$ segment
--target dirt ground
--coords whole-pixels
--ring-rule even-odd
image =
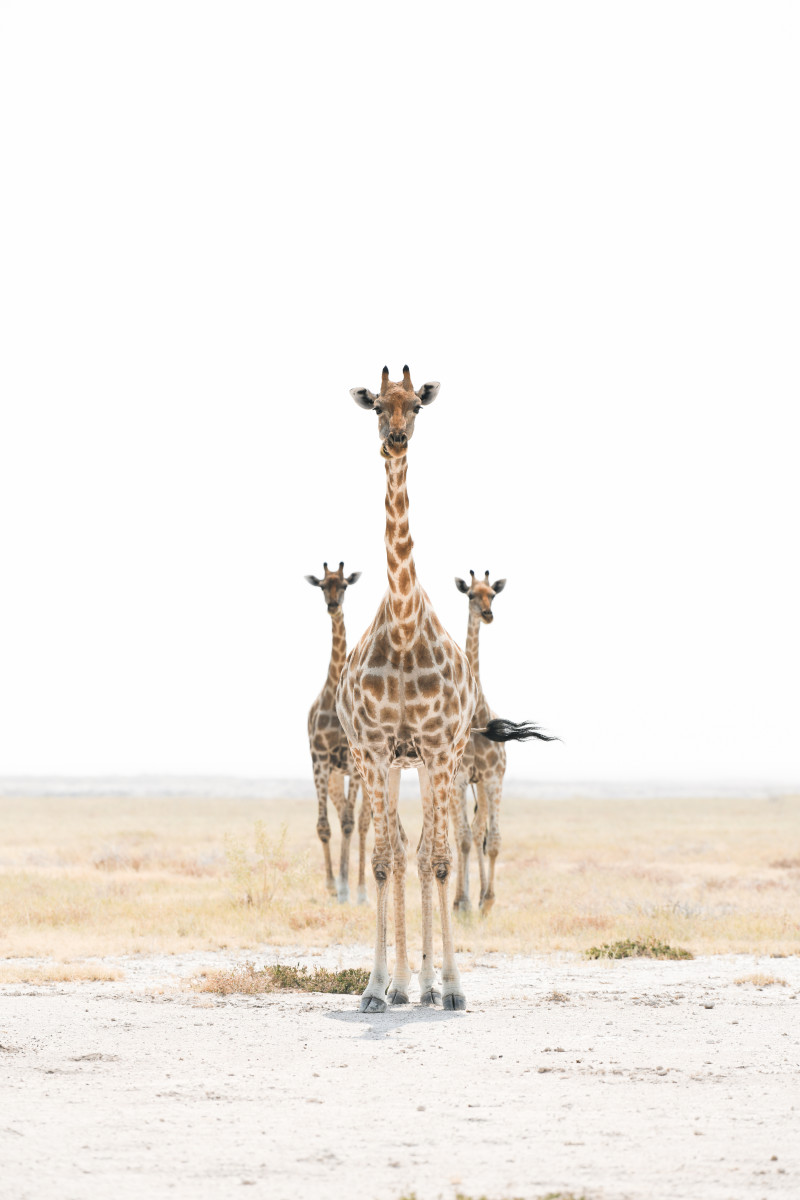
[[[123,978],[106,982],[4,985],[0,990],[0,1196],[14,1200],[241,1196],[362,1200],[397,1200],[413,1191],[420,1200],[471,1196],[539,1198],[558,1191],[593,1200],[741,1200],[800,1196],[800,957],[715,956],[686,961],[587,961],[573,954],[461,956],[469,1008],[463,1015],[412,1006],[373,1016],[358,1014],[358,997],[284,994],[226,997],[197,993],[186,984],[193,975],[249,957],[243,953],[198,951],[185,955],[106,959],[97,969]],[[339,966],[369,962],[368,945],[329,948],[313,956],[264,948],[253,959]]]

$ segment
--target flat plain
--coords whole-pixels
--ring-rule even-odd
[[[88,955],[183,952],[195,949],[241,949],[266,944],[316,946],[370,942],[374,932],[373,908],[332,903],[322,886],[322,853],[315,833],[316,804],[310,800],[88,797],[0,799],[0,931],[4,955],[51,957],[63,967]],[[586,799],[528,800],[520,796],[504,800],[496,905],[487,921],[475,913],[458,922],[457,943],[464,953],[581,951],[598,942],[653,936],[700,953],[795,953],[800,947],[800,795],[776,795],[771,798]],[[408,905],[411,946],[419,945],[419,895],[413,851],[419,834],[419,802],[410,796],[400,804],[409,839]],[[332,811],[334,859],[338,856],[338,824]],[[351,891],[355,893],[355,851],[351,863]],[[473,856],[472,897],[476,903],[476,867]]]
[[[757,1200],[800,1195],[800,800],[795,796],[730,799],[510,799],[504,803],[504,837],[495,910],[456,922],[468,1012],[451,1014],[412,1005],[376,1016],[359,1015],[356,995],[219,993],[214,981],[251,963],[368,967],[374,909],[339,905],[325,894],[311,801],[129,798],[4,798],[0,804],[0,1072],[0,1195],[14,1200],[234,1196],[387,1200],[569,1196],[598,1200]],[[587,949],[624,938],[661,940],[693,952],[694,960],[589,959]],[[411,944],[418,947],[418,891],[412,857],[409,873]],[[411,797],[402,804],[410,844],[415,845],[417,805]]]

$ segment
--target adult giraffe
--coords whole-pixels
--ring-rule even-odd
[[[384,1012],[388,998],[393,1005],[407,1003],[411,971],[408,960],[405,921],[406,841],[397,815],[400,769],[413,766],[419,772],[424,822],[417,854],[422,896],[423,942],[419,981],[422,1004],[441,1003],[449,1010],[467,1007],[455,959],[448,887],[452,856],[448,840],[448,808],[453,781],[469,736],[478,697],[477,686],[465,655],[443,628],[417,578],[408,521],[407,452],[417,415],[437,398],[439,383],[427,383],[415,392],[407,365],[401,382],[392,383],[384,366],[379,396],[364,388],[350,390],[358,406],[376,412],[386,474],[385,539],[389,588],[375,618],[346,660],[337,692],[337,710],[371,805],[376,837],[372,860],[377,889],[377,927],[374,965],[360,1004],[361,1011]],[[542,737],[536,727],[494,719],[482,732],[496,742]],[[437,883],[443,942],[442,989],[439,993],[434,972],[432,902],[434,877]],[[388,880],[394,874],[396,964],[390,984],[387,961]]]

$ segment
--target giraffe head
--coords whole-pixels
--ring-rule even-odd
[[[411,382],[408,365],[403,368],[403,381],[394,383],[389,380],[388,367],[383,368],[380,392],[377,396],[366,388],[351,389],[351,394],[358,405],[375,412],[379,419],[379,434],[381,441],[381,455],[385,458],[399,458],[405,455],[414,430],[415,418],[422,408],[435,400],[441,385],[437,382],[428,382],[415,391]]]
[[[489,572],[486,570],[484,580],[476,579],[474,572],[470,571],[471,581],[469,585],[462,579],[456,577],[455,582],[459,591],[468,595],[470,604],[470,610],[475,612],[483,622],[488,624],[492,622],[493,616],[491,607],[493,599],[506,586],[506,579],[496,580],[492,585],[489,581]]]
[[[340,562],[338,570],[333,572],[329,571],[327,562],[323,564],[324,576],[320,579],[313,575],[306,575],[306,580],[313,586],[321,588],[326,600],[328,612],[332,614],[341,608],[346,590],[349,585],[355,583],[360,577],[361,572],[355,572],[346,577],[344,575],[344,563]]]

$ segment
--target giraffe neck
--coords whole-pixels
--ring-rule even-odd
[[[470,607],[469,612],[466,645],[466,655],[476,681],[479,681],[479,636],[481,621],[480,616]]]
[[[343,614],[340,606],[331,616],[332,628],[332,649],[326,685],[326,691],[331,691],[335,694],[346,658],[346,635]]]
[[[385,542],[387,557],[387,571],[389,587],[389,605],[392,622],[392,639],[402,644],[412,640],[416,625],[415,619],[421,607],[421,598],[413,556],[413,542],[409,531],[407,482],[407,456],[396,459],[385,459],[387,485],[385,502],[386,516]]]

